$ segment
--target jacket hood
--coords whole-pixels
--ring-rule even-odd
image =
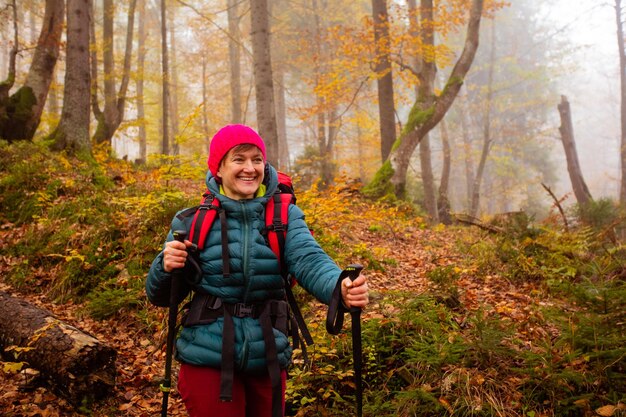
[[[278,186],[278,175],[276,170],[267,161],[266,163],[263,183],[266,187],[266,192],[264,197],[272,196],[276,190]],[[205,182],[208,190],[214,195],[219,196],[220,185],[210,170],[206,174]]]

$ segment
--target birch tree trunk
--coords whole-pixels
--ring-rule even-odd
[[[256,104],[257,122],[260,136],[264,139],[266,146],[267,159],[272,165],[277,165],[278,159],[278,140],[275,111],[273,79],[271,61],[268,5],[267,0],[250,0],[251,32],[253,55],[253,63],[255,82]]]
[[[561,102],[557,107],[560,115],[561,123],[559,130],[561,134],[561,138],[566,156],[568,171],[576,200],[580,206],[592,201],[592,197],[583,177],[577,154],[571,117],[570,104],[565,96],[561,96]]]

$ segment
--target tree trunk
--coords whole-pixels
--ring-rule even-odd
[[[469,129],[466,110],[467,104],[464,96],[462,96],[460,108],[460,116],[461,132],[463,140],[464,162],[464,170],[466,182],[466,193],[465,206],[468,213],[470,209],[473,190],[472,192],[474,173],[474,167],[472,155],[472,147],[471,138],[469,134]]]
[[[205,145],[206,153],[208,154],[210,147],[210,137],[208,121],[208,97],[207,74],[207,59],[206,52],[204,52],[202,58],[202,97],[203,101],[202,114],[202,127],[205,140]]]
[[[105,105],[103,114],[95,114],[98,124],[93,139],[97,143],[110,143],[115,132],[119,127],[124,118],[126,95],[129,82],[133,43],[134,17],[137,0],[131,0],[129,6],[124,61],[119,91],[116,92],[115,65],[114,56],[114,26],[113,22],[115,13],[113,0],[103,0],[103,34],[104,52],[103,56],[104,72],[104,93]]]
[[[53,78],[50,85],[47,102],[47,112],[50,119],[55,122],[51,124],[57,124],[60,117],[61,106],[59,94],[59,90],[61,86],[57,79],[56,71],[53,75]]]
[[[419,144],[419,151],[421,174],[424,195],[424,199],[423,203],[429,218],[429,222],[432,224],[438,223],[438,216],[437,199],[435,189],[435,182],[432,167],[430,141],[429,134],[425,134]]]
[[[241,54],[241,37],[239,27],[238,0],[227,0],[227,10],[229,33],[229,41],[228,45],[229,49],[230,79],[231,105],[231,122],[237,124],[242,123],[241,82],[240,56]]]
[[[8,52],[6,48],[0,48],[0,79],[6,78],[8,74],[7,67],[5,67],[9,61]],[[0,27],[0,30],[2,30],[2,27]]]
[[[329,112],[327,118],[328,131],[325,146],[321,156],[322,158],[322,183],[325,185],[333,184],[336,170],[336,165],[334,161],[334,146],[339,130],[337,124],[337,109],[334,105]]]
[[[16,60],[19,47],[19,41],[18,22],[16,1],[12,0],[10,7],[12,8],[13,31],[14,33],[13,40],[13,44],[9,54],[9,61],[7,75],[7,79],[0,83],[0,102],[4,102],[8,97],[8,93],[13,86],[15,81],[16,71]]]
[[[13,44],[9,54],[9,60],[6,80],[0,83],[0,138],[5,138],[10,141],[14,138],[12,138],[4,132],[4,120],[7,120],[9,117],[8,113],[16,113],[15,111],[11,110],[13,106],[8,100],[9,92],[15,83],[16,69],[16,61],[19,45],[19,36],[18,27],[17,8],[16,1],[13,0],[11,4],[13,20],[13,27],[14,31]]]
[[[358,179],[363,183],[365,176],[365,169],[364,164],[365,156],[363,139],[363,135],[360,123],[356,123],[356,129],[357,147]]]
[[[473,182],[472,187],[472,196],[470,208],[470,215],[475,218],[478,212],[480,198],[480,190],[486,164],[487,159],[490,149],[492,143],[490,138],[486,132],[483,138],[483,145],[480,160],[477,169],[476,175]]]
[[[290,165],[289,148],[287,139],[286,128],[286,120],[287,119],[286,110],[284,80],[284,71],[281,69],[275,72],[277,82],[275,91],[276,93],[275,101],[276,105],[276,119],[279,150],[278,168],[287,172],[290,172]]]
[[[423,203],[431,223],[439,223],[438,199],[435,191],[436,187],[432,167],[430,139],[427,133],[420,142],[419,148],[421,175],[424,193],[424,199]],[[433,0],[421,0],[419,12],[420,19],[419,23],[417,19],[418,12],[415,0],[408,0],[411,33],[416,43],[423,42],[425,47],[434,49],[434,32],[433,27],[434,15]],[[415,70],[418,77],[418,82],[415,88],[417,100],[424,97],[429,98],[424,104],[425,109],[433,103],[430,97],[434,97],[434,83],[437,68],[432,56],[429,60],[424,58],[427,54],[425,50],[421,55],[415,58]]]
[[[63,0],[46,0],[45,11],[42,27],[29,71],[23,86],[16,91],[12,96],[3,99],[0,92],[0,137],[10,140],[32,140],[39,124],[58,57],[65,13],[65,5]],[[8,87],[5,95],[8,95],[10,87]]]
[[[378,171],[373,180],[364,191],[371,196],[378,197],[391,193],[402,200],[406,195],[406,175],[408,170],[410,158],[422,138],[439,123],[454,101],[472,64],[478,46],[480,22],[483,5],[483,0],[472,0],[470,14],[464,48],[453,69],[441,94],[433,97],[420,97],[414,104],[409,115],[409,118],[398,141],[398,146],[394,147],[388,159]],[[430,101],[431,105],[427,107],[422,106],[425,101]]]
[[[31,45],[35,45],[37,41],[38,35],[37,31],[36,30],[37,25],[36,23],[37,19],[37,15],[35,11],[35,7],[31,6],[28,12],[29,20],[29,27],[30,25],[29,36],[30,40],[29,41]]]
[[[389,34],[389,26],[386,0],[372,0],[372,7],[376,56],[375,61],[375,69],[377,76],[379,119],[381,139],[381,161],[386,160],[396,139],[395,112],[393,81],[391,62],[389,55],[391,50]]]
[[[420,163],[424,193],[424,205],[432,223],[438,223],[438,213],[437,202],[431,156],[430,138],[428,133],[423,136],[420,142]],[[422,107],[424,111],[432,105],[434,96],[434,85],[436,73],[436,65],[433,57],[427,60],[421,56],[419,66],[420,70],[418,74],[419,83],[417,89],[417,97],[418,101],[423,100]],[[425,47],[434,49],[434,31],[433,27],[434,15],[433,0],[420,0],[420,29],[422,41]],[[423,53],[424,57],[428,54]]]
[[[451,166],[451,146],[445,120],[444,118],[440,123],[441,135],[443,150],[443,163],[442,172],[439,189],[437,203],[439,217],[439,221],[446,225],[451,224],[452,220],[450,213],[450,204],[448,196],[448,192]]]
[[[337,133],[337,129],[333,127],[335,122],[334,117],[336,111],[331,104],[327,103],[324,97],[316,94],[317,120],[316,132],[317,130],[319,180],[318,185],[323,189],[334,182],[335,166],[333,159],[333,151],[334,137]],[[324,33],[325,29],[320,18],[321,12],[317,0],[313,0],[312,7],[314,26],[313,38],[316,42],[315,47],[318,58],[313,69],[315,76],[315,88],[319,87],[324,72],[323,63],[327,61],[327,51],[321,41],[324,37]]]
[[[267,0],[250,0],[251,32],[253,55],[253,63],[255,83],[257,122],[260,136],[264,139],[266,146],[267,160],[277,166],[278,158],[278,139],[275,112],[273,78],[271,62],[269,21]]]
[[[58,151],[65,150],[74,153],[91,152],[91,144],[89,135],[90,113],[90,89],[89,42],[90,38],[89,33],[90,0],[67,0],[67,33],[66,66],[63,108],[59,124],[49,138],[53,141],[51,148]]]
[[[0,292],[0,349],[5,350],[13,345],[21,349],[12,350],[19,353],[17,360],[39,370],[55,389],[75,405],[85,405],[111,394],[115,385],[115,365],[116,351],[93,337],[61,321],[48,312],[4,292]],[[68,9],[74,1],[68,0]]]
[[[167,156],[170,152],[169,145],[169,70],[168,53],[167,30],[166,7],[166,0],[161,0],[161,47],[162,81],[162,153]]]
[[[557,107],[560,115],[561,123],[559,130],[561,134],[561,138],[566,156],[568,171],[575,196],[579,205],[583,205],[593,200],[592,197],[584,180],[578,159],[574,136],[572,121],[571,117],[570,104],[565,96],[561,96],[561,102]]]
[[[95,136],[104,135],[104,130],[101,134],[99,129],[104,129],[105,125],[104,114],[100,107],[98,100],[98,93],[99,89],[98,84],[98,61],[97,48],[90,48],[90,62],[91,78],[90,82],[91,106],[97,125]],[[90,38],[93,43],[97,45],[97,39],[95,27],[95,23],[97,19],[95,13],[96,9],[93,4],[94,0],[89,1],[90,17],[90,21],[89,25],[90,29]]]
[[[626,204],[626,53],[624,36],[625,36],[622,18],[622,11],[621,0],[615,0],[618,44],[619,53],[620,75],[620,108],[621,130],[620,152],[621,172],[621,178],[619,198],[622,205]]]
[[[474,181],[472,187],[472,197],[470,209],[470,215],[476,218],[480,202],[480,197],[481,185],[488,156],[493,140],[491,133],[491,116],[493,100],[493,76],[495,65],[496,48],[495,31],[495,23],[491,20],[491,47],[487,89],[486,106],[483,118],[483,144],[481,156]]]
[[[99,126],[96,130],[96,137],[94,138],[96,143],[108,142],[113,134],[110,130],[116,116],[116,83],[115,62],[114,20],[115,12],[114,0],[103,0],[103,22],[102,33],[103,55],[103,66],[104,70],[103,74],[104,96],[104,119],[98,119]]]
[[[169,22],[170,39],[171,75],[170,82],[171,80],[170,99],[170,109],[171,137],[173,142],[172,151],[172,155],[179,155],[180,151],[179,136],[179,131],[178,86],[178,78],[177,43],[175,27],[174,23],[175,19],[176,9],[173,7],[168,15]]]
[[[137,74],[136,81],[138,130],[139,148],[139,161],[144,164],[147,160],[147,141],[146,124],[144,102],[144,83],[145,65],[146,49],[145,45],[146,39],[146,32],[145,25],[146,19],[145,0],[138,0],[138,29]]]

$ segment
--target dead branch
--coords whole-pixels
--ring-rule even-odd
[[[565,231],[569,233],[569,228],[567,219],[563,209],[560,203],[560,202],[552,191],[548,186],[543,183],[540,183],[543,187],[549,194],[553,199],[555,203],[555,205],[558,209],[560,213],[564,223]]]

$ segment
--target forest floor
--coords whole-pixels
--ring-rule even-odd
[[[0,279],[0,290],[6,291],[51,311],[62,320],[104,341],[117,351],[117,385],[112,396],[99,404],[88,414],[94,416],[154,416],[160,412],[162,397],[159,387],[164,368],[164,333],[152,334],[133,315],[100,321],[93,320],[85,314],[81,305],[55,304],[45,294],[13,290]],[[382,272],[366,270],[372,295],[370,306],[364,311],[363,320],[373,317],[381,317],[378,301],[389,290],[405,290],[417,294],[427,291],[432,284],[425,274],[436,267],[448,265],[455,266],[466,254],[456,252],[454,242],[460,229],[447,228],[439,230],[407,226],[407,230],[380,234],[369,231],[364,223],[360,227],[358,223],[353,226],[353,236],[369,246],[387,249],[396,261]],[[528,323],[520,337],[530,339],[538,332],[546,332],[541,328],[533,328],[529,313],[535,309],[528,308],[531,303],[546,303],[536,288],[514,286],[506,280],[496,276],[479,276],[463,270],[457,283],[460,294],[459,302],[466,311],[472,311],[488,304],[501,314],[505,314],[515,321]],[[38,416],[47,417],[84,415],[74,409],[46,383],[33,387],[25,383],[23,373],[11,375],[0,371],[0,408],[2,416]],[[187,415],[177,393],[174,389],[169,404],[170,415]],[[3,227],[0,231],[0,247],[10,244],[11,231]],[[10,265],[10,259],[0,258],[0,278]],[[165,309],[159,309],[158,315],[165,321]],[[317,316],[322,317],[324,307],[320,305]]]

